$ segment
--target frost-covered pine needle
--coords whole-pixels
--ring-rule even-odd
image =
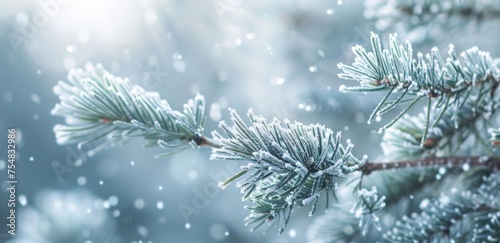
[[[61,81],[54,87],[54,93],[59,96],[61,102],[55,106],[51,114],[66,117],[66,125],[56,125],[54,129],[58,144],[69,144],[78,143],[79,148],[87,146],[89,155],[93,155],[98,151],[117,142],[125,142],[136,137],[144,137],[147,141],[146,146],[159,146],[165,148],[168,154],[190,147],[189,142],[193,145],[199,145],[203,129],[206,109],[204,97],[199,94],[185,104],[183,112],[173,110],[165,100],[161,99],[158,93],[145,91],[142,87],[132,84],[129,80],[116,77],[108,72],[99,64],[95,65],[87,64],[84,70],[80,69],[74,69],[70,71],[67,82]]]
[[[366,155],[360,161],[351,155],[353,144],[348,141],[345,147],[340,142],[340,133],[335,133],[330,129],[318,124],[305,125],[299,122],[281,121],[275,118],[271,122],[267,122],[263,117],[255,115],[251,109],[246,113],[252,123],[248,126],[235,111],[231,109],[231,119],[234,125],[230,127],[224,122],[220,122],[220,127],[224,132],[226,136],[213,132],[214,138],[222,147],[213,149],[211,159],[235,160],[246,160],[251,161],[246,165],[241,167],[242,172],[228,179],[224,186],[230,182],[244,175],[249,175],[237,183],[244,195],[243,199],[254,203],[246,207],[252,212],[247,219],[247,224],[255,224],[255,229],[265,222],[276,224],[282,218],[284,222],[280,232],[284,230],[289,219],[290,214],[295,204],[301,205],[312,204],[311,215],[315,210],[318,199],[322,191],[331,192],[334,196],[338,181],[347,175],[359,169],[366,161]]]
[[[376,187],[371,187],[373,188],[369,191],[365,189],[358,190],[358,196],[355,201],[354,205],[350,212],[354,214],[356,218],[359,218],[359,226],[363,229],[361,234],[366,235],[368,230],[372,223],[380,232],[381,229],[380,220],[376,213],[382,210],[385,206],[385,196],[380,197],[377,193]]]
[[[458,55],[454,50],[454,46],[450,45],[448,52],[448,57],[444,58],[436,47],[432,48],[431,52],[427,54],[418,53],[415,59],[413,55],[413,49],[411,43],[407,41],[404,45],[399,43],[396,33],[389,36],[389,48],[384,48],[378,35],[371,33],[371,51],[367,51],[362,47],[358,45],[352,49],[356,57],[354,63],[350,66],[339,63],[338,67],[343,71],[339,74],[340,78],[357,81],[361,85],[353,87],[340,86],[340,90],[344,92],[362,92],[387,91],[386,95],[375,108],[368,120],[369,124],[376,117],[384,114],[400,104],[405,104],[404,110],[391,121],[384,126],[382,130],[389,128],[423,97],[428,101],[428,112],[435,111],[443,113],[452,106],[460,108],[468,99],[473,97],[470,93],[476,89],[488,91],[495,90],[500,79],[500,69],[499,62],[492,59],[488,52],[481,51],[475,46]],[[427,112],[426,127],[423,132],[421,146],[423,146],[430,125],[439,121],[442,117],[436,116],[432,122]]]

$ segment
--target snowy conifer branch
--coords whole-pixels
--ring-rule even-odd
[[[488,214],[484,214],[478,215],[475,221],[472,238],[472,242],[500,242],[500,211],[496,211]]]
[[[379,197],[375,186],[369,191],[363,188],[357,192],[358,196],[355,201],[354,205],[350,212],[355,214],[355,218],[359,218],[359,227],[363,228],[362,233],[365,236],[372,223],[380,232],[381,228],[379,221],[379,217],[374,214],[380,211],[385,207],[385,196]]]
[[[55,125],[54,130],[59,144],[67,144],[78,143],[78,147],[87,146],[94,148],[89,151],[90,155],[116,142],[125,142],[136,137],[144,137],[147,141],[146,146],[159,146],[166,149],[168,154],[193,146],[208,144],[212,142],[202,135],[206,110],[204,96],[198,95],[186,103],[182,112],[171,109],[167,101],[160,98],[158,93],[145,91],[142,87],[132,84],[129,80],[116,77],[109,73],[99,64],[95,66],[87,63],[85,70],[77,69],[70,72],[67,82],[60,81],[54,88],[54,93],[59,95],[61,102],[54,107],[51,114],[66,117],[66,125]]]
[[[309,228],[307,234],[308,242],[319,243],[351,242],[361,242],[367,239],[372,239],[370,233],[374,231],[368,231],[368,235],[364,236],[362,233],[362,228],[358,227],[360,221],[353,216],[349,209],[350,205],[344,203],[339,205],[334,205],[332,210],[328,210],[324,215],[319,215],[314,222]],[[346,200],[342,200],[341,203],[345,201]]]
[[[379,221],[382,231],[374,230],[369,230],[363,235],[363,227],[359,227],[359,219],[356,220],[355,216],[348,212],[347,205],[333,211],[329,211],[326,215],[320,216],[310,228],[308,234],[309,242],[364,242],[368,240],[371,242],[384,242],[383,233],[395,222],[389,219],[397,219],[417,208],[421,199],[428,197],[437,191],[441,187],[437,182],[435,174],[438,170],[421,168],[420,170],[416,168],[411,170],[387,170],[372,174],[363,178],[363,185],[367,188],[377,187],[377,195],[384,195],[384,199],[385,207],[376,214],[383,220]],[[340,202],[351,202],[356,200],[360,196],[353,194],[345,194],[338,198]],[[452,174],[447,172],[445,175]]]
[[[457,157],[453,156],[451,157],[431,157],[420,159],[386,162],[376,163],[378,162],[366,162],[360,169],[364,175],[368,175],[375,171],[385,170],[402,169],[409,168],[432,167],[445,167],[449,168],[456,167],[462,168],[464,167],[468,168],[476,166],[484,167],[488,167],[495,170],[500,170],[500,158],[496,157],[481,156],[479,157]]]
[[[500,234],[498,224],[498,214],[500,210],[498,202],[500,198],[499,192],[500,188],[500,175],[497,173],[492,173],[489,177],[484,176],[482,185],[475,192],[467,191],[448,196],[443,194],[441,197],[429,200],[425,203],[421,204],[422,213],[413,213],[411,217],[403,216],[402,221],[396,222],[395,227],[383,236],[391,242],[438,241],[441,239],[453,240],[459,242],[484,242],[479,239],[491,241],[498,240]]]
[[[227,138],[217,132],[213,132],[213,137],[222,147],[213,149],[211,159],[236,160],[250,160],[251,162],[241,168],[242,172],[228,179],[228,181],[219,185],[224,188],[228,183],[246,174],[250,175],[237,184],[244,194],[243,199],[253,202],[255,206],[247,206],[252,211],[247,220],[247,224],[256,224],[256,228],[270,220],[274,224],[280,222],[273,220],[283,218],[284,222],[280,232],[285,228],[294,204],[303,205],[312,204],[311,215],[315,210],[319,195],[326,190],[327,198],[330,191],[335,197],[335,190],[339,180],[345,178],[347,174],[357,171],[366,161],[366,155],[361,161],[350,155],[353,145],[348,141],[345,147],[340,143],[340,133],[335,134],[332,130],[318,124],[306,125],[286,120],[282,122],[275,118],[269,124],[263,117],[254,115],[253,111],[250,109],[247,114],[252,125],[247,125],[235,111],[231,109],[231,119],[234,125],[230,127],[224,122],[219,123]]]
[[[385,238],[391,242],[411,242],[415,241],[426,242],[430,242],[433,240],[451,238],[460,242],[465,242],[470,241],[470,235],[466,238],[462,235],[460,235],[461,231],[453,231],[452,225],[461,223],[462,220],[472,220],[466,216],[478,211],[487,214],[494,211],[489,208],[484,208],[473,203],[472,195],[469,191],[455,196],[453,199],[444,198],[433,200],[426,206],[422,208],[423,212],[419,214],[415,213],[410,217],[403,216],[402,221],[397,221],[392,231],[387,232]]]
[[[414,105],[423,98],[427,100],[427,111],[435,110],[444,113],[448,108],[453,106],[457,107],[456,112],[466,102],[473,90],[479,89],[475,92],[481,93],[485,88],[488,94],[494,94],[500,80],[500,66],[491,57],[489,53],[481,51],[474,47],[460,54],[460,60],[451,44],[446,61],[440,54],[437,48],[433,48],[431,53],[425,55],[418,53],[415,60],[411,43],[407,42],[403,46],[399,43],[396,34],[390,36],[388,49],[384,49],[378,35],[372,33],[371,38],[372,51],[368,52],[360,45],[353,47],[353,51],[356,56],[354,63],[350,66],[339,63],[338,67],[343,71],[338,77],[345,79],[358,81],[361,86],[351,87],[341,86],[340,90],[346,92],[360,92],[387,91],[386,95],[375,108],[368,121],[369,123],[377,116],[381,116],[398,105],[405,103],[405,109],[381,129],[385,130],[398,120]],[[431,122],[429,112],[427,112],[424,132],[422,138],[423,144]],[[437,123],[441,117],[437,116],[432,124]],[[481,97],[475,100],[480,102]]]
[[[408,36],[412,36],[415,41],[422,42],[428,40],[433,40],[440,39],[448,41],[447,36],[443,35],[451,30],[460,30],[469,25],[476,29],[481,23],[500,18],[500,4],[498,1],[482,0],[418,0],[414,1],[404,0],[374,0],[372,1],[366,1],[366,9],[364,13],[365,17],[371,20],[375,21],[375,25],[378,30],[392,31],[395,30]]]
[[[459,26],[463,26],[472,21],[480,22],[489,19],[500,17],[500,3],[496,1],[482,0],[469,0],[455,1],[433,0],[419,0],[415,1],[403,0],[376,0],[374,1],[366,1],[366,5],[365,16],[376,21],[376,26],[379,30],[394,29],[402,30],[408,32],[415,30],[421,30],[417,33],[423,35],[435,29],[436,33]]]
[[[392,126],[385,131],[383,136],[382,147],[384,153],[384,157],[389,161],[415,158],[436,157],[464,155],[466,156],[477,155],[489,155],[493,154],[492,148],[488,143],[485,131],[495,123],[499,116],[498,111],[500,98],[498,92],[492,93],[490,88],[484,89],[476,89],[467,97],[460,97],[462,105],[458,107],[454,106],[442,111],[436,110],[430,110],[430,120],[438,121],[430,125],[425,141],[424,139],[422,143],[422,137],[426,128],[427,109],[416,116],[410,116],[406,114]]]
[[[426,168],[414,168],[410,170],[387,170],[374,173],[369,176],[363,177],[363,185],[367,188],[377,187],[377,195],[384,195],[384,199],[385,207],[376,215],[384,219],[379,221],[381,227],[383,231],[392,226],[393,221],[388,218],[399,218],[417,208],[421,200],[435,194],[443,186],[438,183],[448,179],[448,175],[452,175],[454,173],[445,173],[439,180],[436,177],[437,170]],[[349,205],[345,205],[334,210],[329,210],[327,214],[319,217],[310,228],[308,234],[308,239],[312,242],[364,242],[368,240],[371,242],[384,242],[383,233],[377,230],[369,230],[363,236],[363,227],[359,227],[359,220],[355,216],[348,212]],[[338,198],[341,203],[357,201],[358,195],[350,194],[345,194]],[[457,178],[453,176],[452,180]],[[356,185],[350,184],[356,188]],[[455,170],[447,170],[451,172]]]

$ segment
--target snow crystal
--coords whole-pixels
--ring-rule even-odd
[[[81,176],[77,178],[77,184],[81,186],[82,186],[86,184],[86,178],[83,176]]]
[[[73,53],[75,51],[76,47],[74,45],[70,45],[66,47],[67,52],[69,53]]]
[[[27,203],[27,197],[23,194],[21,195],[20,195],[18,199],[20,204],[20,205],[25,206]]]
[[[421,209],[426,208],[429,204],[430,203],[429,199],[423,199],[420,203],[420,205],[419,205]]]
[[[173,61],[173,66],[176,71],[180,73],[182,73],[186,71],[186,65],[184,61],[182,59],[182,55],[175,53],[174,53],[172,57]]]
[[[309,69],[310,72],[316,72],[317,70],[317,66],[313,65],[314,66],[310,66]]]
[[[285,83],[285,79],[282,77],[274,77],[273,79],[272,77],[271,83],[270,81],[271,85],[275,86],[279,86]]]
[[[440,203],[443,204],[448,204],[450,202],[450,198],[449,197],[445,195],[441,195],[441,197],[439,199]]]
[[[241,38],[236,38],[235,40],[235,44],[236,46],[240,46],[242,43],[242,42]]]
[[[136,199],[134,203],[134,207],[139,210],[143,209],[145,204],[144,200],[142,199]]]
[[[164,205],[165,204],[161,201],[158,201],[156,205],[158,209],[161,209],[159,210],[163,209]]]
[[[118,203],[118,198],[115,196],[110,196],[108,200],[108,201],[111,207],[112,206],[116,206]]]
[[[190,223],[186,223],[185,226],[186,229],[192,228],[191,227]]]
[[[103,208],[108,209],[110,206],[110,204],[108,200],[104,201],[103,202]]]
[[[466,163],[462,165],[462,169],[465,171],[468,171],[470,168],[470,164],[468,163]]]
[[[319,50],[318,48],[317,53],[320,57],[324,58],[326,55],[324,51],[320,49]]]
[[[219,104],[217,103],[212,103],[210,107],[209,115],[212,120],[214,121],[218,121],[220,120],[222,115],[221,113],[221,109]]]
[[[296,230],[295,229],[291,229],[289,232],[289,236],[292,238],[295,238],[296,236]]]
[[[146,237],[148,236],[148,232],[147,228],[143,227],[145,226],[139,225],[137,229],[138,232],[141,236]]]
[[[352,235],[354,232],[354,230],[352,226],[351,225],[347,225],[343,227],[342,231],[347,235]]]
[[[329,16],[330,15],[334,14],[334,9],[327,9],[326,12]]]
[[[444,167],[440,167],[439,169],[439,173],[443,175],[446,173],[446,168]]]

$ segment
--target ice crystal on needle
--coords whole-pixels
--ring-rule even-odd
[[[190,147],[189,141],[199,145],[204,124],[206,110],[204,97],[199,95],[185,103],[183,112],[172,110],[166,100],[161,99],[158,93],[145,91],[142,87],[132,84],[129,80],[116,77],[109,73],[99,64],[95,65],[87,64],[85,70],[75,69],[70,72],[67,82],[60,81],[54,88],[54,92],[59,96],[61,102],[54,107],[51,114],[66,117],[66,125],[56,125],[54,129],[58,144],[69,144],[76,143],[80,146],[88,146],[93,148],[88,154],[92,154],[106,147],[115,142],[123,142],[136,137],[144,137],[147,141],[146,146],[159,146],[167,149],[167,154]]]
[[[304,205],[312,203],[311,215],[314,211],[319,197],[322,191],[332,192],[334,196],[338,181],[348,174],[357,170],[366,162],[366,156],[359,160],[351,155],[353,144],[348,141],[346,147],[340,143],[341,133],[335,133],[330,129],[318,124],[305,125],[301,123],[287,120],[282,122],[276,118],[268,123],[263,117],[255,115],[251,109],[246,113],[252,123],[249,127],[235,111],[231,109],[231,119],[234,124],[231,128],[224,122],[219,123],[227,138],[216,132],[212,134],[222,147],[213,149],[211,159],[242,160],[250,160],[248,164],[241,167],[242,171],[220,185],[224,186],[245,174],[250,174],[237,184],[245,195],[243,199],[255,203],[247,208],[251,210],[251,214],[247,219],[247,224],[258,224],[255,228],[261,225],[266,221],[272,221],[276,218],[283,217],[285,227],[288,220],[294,204]]]

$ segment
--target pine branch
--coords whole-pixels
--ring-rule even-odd
[[[66,125],[56,125],[54,129],[58,144],[69,144],[78,143],[78,147],[87,146],[94,148],[87,152],[91,155],[117,142],[125,142],[137,137],[144,137],[147,141],[146,146],[159,146],[166,149],[166,153],[158,156],[167,155],[193,146],[208,145],[217,146],[211,141],[202,135],[204,125],[206,108],[204,97],[199,95],[185,103],[183,113],[172,109],[166,100],[162,100],[157,92],[148,92],[139,86],[132,84],[129,80],[116,77],[109,73],[100,65],[87,64],[85,70],[77,69],[70,72],[67,83],[60,81],[54,88],[54,93],[59,95],[61,102],[54,107],[51,114],[66,117]]]
[[[492,239],[500,234],[496,229],[497,225],[496,221],[499,210],[497,201],[500,199],[498,192],[500,189],[500,174],[494,173],[488,177],[484,177],[482,186],[475,192],[467,191],[449,196],[443,195],[439,198],[428,200],[427,203],[421,204],[422,213],[415,213],[410,217],[404,216],[402,220],[396,223],[394,228],[385,235],[386,239],[392,242],[406,242],[423,241],[427,242],[441,238],[463,241],[475,241],[481,237],[478,232],[483,233],[484,229],[493,229],[491,232]],[[488,227],[480,223],[483,217],[488,217],[492,225]],[[460,227],[464,223],[474,228]],[[490,192],[495,192],[495,195],[489,195]]]
[[[366,162],[360,169],[364,175],[368,175],[374,171],[387,170],[402,169],[411,168],[434,167],[447,167],[445,168],[458,167],[467,170],[471,167],[479,166],[480,167],[488,167],[495,170],[500,170],[500,158],[496,157],[481,156],[479,157],[453,157],[444,157],[438,158],[432,157],[421,159],[409,160],[390,162]]]
[[[464,146],[464,141],[469,140],[470,142],[465,144],[474,144],[483,142],[483,135],[485,127],[490,127],[489,123],[498,117],[496,111],[499,104],[499,100],[498,94],[491,95],[487,89],[477,90],[467,98],[461,98],[461,106],[453,106],[447,109],[437,110],[433,110],[429,112],[425,110],[417,116],[410,116],[406,114],[391,127],[386,130],[383,137],[382,146],[384,153],[384,157],[390,160],[396,160],[406,158],[419,158],[433,156],[439,157],[443,156],[458,155],[466,151],[469,153],[470,146]],[[430,127],[425,140],[423,140],[423,132],[427,129],[424,125],[427,119],[426,114],[430,114],[430,120],[436,121]],[[491,149],[488,145],[483,147],[479,154],[491,154]]]
[[[415,1],[401,0],[395,0],[383,1],[380,0],[376,1],[366,1],[366,9],[364,15],[367,18],[376,22],[377,29],[382,30],[396,30],[405,32],[409,35],[419,36],[416,39],[426,40],[440,38],[445,30],[455,29],[465,26],[470,23],[475,23],[479,24],[488,20],[500,18],[500,5],[497,1],[481,0],[466,0],[456,1],[434,0],[419,0]]]
[[[361,46],[352,47],[356,57],[355,62],[350,66],[339,63],[338,67],[343,71],[338,77],[345,79],[358,81],[361,86],[353,87],[340,86],[340,90],[344,92],[362,92],[387,91],[386,95],[375,108],[368,121],[370,123],[376,116],[380,116],[399,105],[405,103],[409,103],[402,112],[382,128],[383,131],[388,128],[401,118],[419,100],[424,97],[428,100],[428,107],[425,122],[426,126],[422,138],[422,144],[425,140],[429,125],[437,122],[442,118],[438,117],[431,123],[428,111],[435,110],[444,113],[450,106],[461,107],[463,103],[467,101],[471,92],[476,89],[489,91],[493,95],[500,81],[500,68],[497,61],[493,61],[488,52],[479,51],[476,46],[460,54],[461,60],[457,57],[452,44],[448,52],[448,57],[445,61],[436,48],[432,49],[431,53],[424,55],[418,52],[417,59],[413,58],[413,50],[411,45],[408,41],[404,46],[399,43],[396,34],[389,36],[389,49],[384,49],[378,36],[372,32],[371,40],[372,52],[368,52]],[[454,123],[458,114],[452,117]],[[393,100],[389,98],[399,93]]]
[[[396,222],[394,229],[386,234],[385,237],[389,242],[412,242],[416,241],[423,242],[429,242],[434,239],[439,238],[449,239],[457,237],[457,232],[450,231],[452,226],[463,220],[471,220],[471,214],[478,212],[482,212],[486,214],[493,212],[491,208],[485,208],[472,202],[472,194],[468,192],[457,195],[451,199],[445,196],[439,199],[432,200],[428,205],[422,208],[423,212],[419,214],[414,213],[411,217],[403,216],[402,221]],[[470,241],[469,237],[462,236],[458,239],[464,238]]]
[[[372,187],[376,187],[379,195],[385,195],[385,207],[377,213],[383,220],[379,221],[381,229],[385,231],[388,227],[392,227],[393,222],[392,218],[398,218],[413,211],[418,205],[420,200],[436,193],[442,186],[436,183],[438,180],[435,175],[437,171],[433,169],[420,169],[416,168],[411,170],[388,170],[371,174],[363,178],[363,185],[368,188]],[[308,230],[308,239],[312,242],[364,242],[368,240],[371,242],[383,242],[383,235],[380,231],[374,230],[369,231],[363,234],[363,227],[359,227],[359,221],[347,210],[352,205],[346,205],[356,200],[356,195],[350,194],[344,194],[338,200],[345,205],[339,207],[335,207],[335,210],[329,210],[325,215],[318,217]],[[350,184],[357,188],[357,185]],[[444,177],[451,173],[446,173]],[[369,226],[368,223],[363,226]]]
[[[356,219],[349,210],[350,205],[343,203],[345,204],[334,205],[332,210],[328,210],[325,214],[316,218],[312,225],[308,227],[307,236],[308,242],[319,243],[334,243],[361,242],[367,239],[375,240],[374,233],[380,233],[377,231],[368,231],[367,235],[363,237],[362,228],[358,227],[360,221]],[[353,199],[350,198],[346,200]]]
[[[500,242],[500,210],[492,213],[479,215],[475,218],[474,225],[473,233],[471,241],[476,242]]]
[[[369,228],[372,224],[380,231],[381,229],[379,217],[375,214],[383,209],[386,205],[385,200],[385,196],[379,197],[375,185],[370,191],[363,189],[359,190],[357,194],[358,194],[353,207],[350,212],[355,214],[355,218],[359,218],[359,226],[363,229],[361,234],[366,235]]]
[[[340,132],[335,135],[333,131],[319,124],[311,125],[304,125],[298,122],[280,121],[275,118],[269,124],[263,117],[254,115],[253,111],[249,110],[247,114],[252,124],[248,126],[235,111],[231,109],[231,119],[234,124],[231,128],[222,121],[220,127],[228,137],[223,136],[217,132],[213,132],[213,137],[222,147],[212,149],[211,159],[236,160],[248,160],[253,161],[241,167],[241,172],[230,178],[226,182],[219,184],[223,188],[232,181],[246,174],[250,174],[247,178],[239,182],[238,186],[245,195],[243,199],[253,202],[256,206],[249,206],[251,213],[247,220],[247,224],[256,224],[256,228],[270,220],[274,224],[279,222],[272,220],[282,218],[284,222],[280,232],[285,228],[294,204],[304,205],[312,203],[311,215],[315,210],[318,199],[323,190],[327,192],[327,201],[329,190],[335,197],[335,190],[340,179],[360,168],[366,160],[366,155],[361,161],[350,155],[353,145],[348,141],[346,148],[340,144]]]
[[[70,73],[68,82],[59,82],[54,91],[61,99],[51,113],[66,117],[66,125],[58,125],[54,128],[59,144],[78,143],[79,147],[88,146],[93,147],[89,155],[117,142],[126,142],[135,137],[144,137],[147,141],[147,146],[159,146],[167,149],[167,155],[192,146],[213,146],[211,159],[251,161],[242,167],[240,172],[218,185],[222,188],[246,175],[237,185],[244,194],[243,199],[251,203],[246,207],[251,213],[244,221],[255,229],[267,222],[270,226],[281,225],[279,233],[285,229],[295,206],[311,205],[310,216],[314,213],[321,194],[325,192],[328,207],[330,193],[337,199],[337,186],[356,171],[361,171],[361,178],[375,171],[391,171],[401,168],[411,168],[413,172],[430,169],[458,167],[466,171],[473,167],[488,167],[494,176],[500,168],[500,158],[492,156],[474,156],[469,150],[466,157],[459,153],[450,153],[445,156],[440,151],[458,137],[458,141],[466,135],[474,134],[478,142],[485,133],[481,128],[490,127],[487,121],[494,114],[498,106],[496,89],[499,81],[500,73],[497,63],[493,63],[488,54],[473,50],[463,54],[465,62],[462,66],[457,62],[453,51],[445,66],[436,49],[425,61],[421,56],[418,61],[411,59],[411,46],[393,48],[398,45],[395,39],[391,40],[391,50],[382,50],[378,37],[372,40],[376,54],[360,52],[353,67],[343,66],[345,74],[361,82],[361,87],[348,88],[352,91],[389,90],[388,94],[379,104],[372,115],[381,115],[401,103],[412,102],[402,114],[422,97],[427,97],[428,106],[419,117],[399,116],[388,125],[396,124],[385,132],[384,140],[385,150],[395,150],[386,154],[390,161],[398,156],[403,160],[381,163],[367,161],[367,156],[357,160],[351,153],[353,146],[349,139],[344,147],[341,143],[341,135],[319,124],[304,125],[298,122],[280,121],[275,118],[269,123],[263,117],[254,115],[251,109],[247,113],[251,125],[246,124],[235,111],[231,110],[232,127],[220,122],[225,137],[214,130],[212,140],[202,135],[206,108],[203,96],[198,95],[184,106],[183,112],[174,110],[154,92],[148,92],[126,80],[112,76],[100,66],[87,65],[86,70],[75,70]],[[397,235],[399,229],[387,234],[389,240],[405,239],[415,235],[424,239],[438,235],[450,236],[449,231],[456,231],[469,225],[472,221],[462,220],[460,213],[474,215],[474,233],[463,239],[498,239],[498,210],[499,190],[497,177],[484,178],[482,186],[469,194],[460,194],[455,204],[442,204],[438,199],[432,209],[416,215],[414,219],[404,218],[405,227],[412,227],[418,220],[432,218],[434,226],[427,233],[410,232],[405,235]],[[402,203],[392,195],[378,196],[376,187],[371,190],[362,189],[360,181],[358,194],[352,211],[362,227],[362,234],[366,234],[371,221],[380,230],[378,214],[386,211],[385,206],[397,201],[396,207]],[[439,207],[446,210],[459,207],[462,211],[454,211],[445,216],[433,215]],[[379,82],[365,83],[375,75],[384,76]],[[388,101],[393,92],[402,92],[394,101]],[[500,132],[492,129],[493,143]],[[450,70],[454,70],[455,78],[449,78]],[[405,60],[403,51],[410,51]],[[478,78],[478,73],[486,75]],[[346,211],[338,210],[338,215]]]

